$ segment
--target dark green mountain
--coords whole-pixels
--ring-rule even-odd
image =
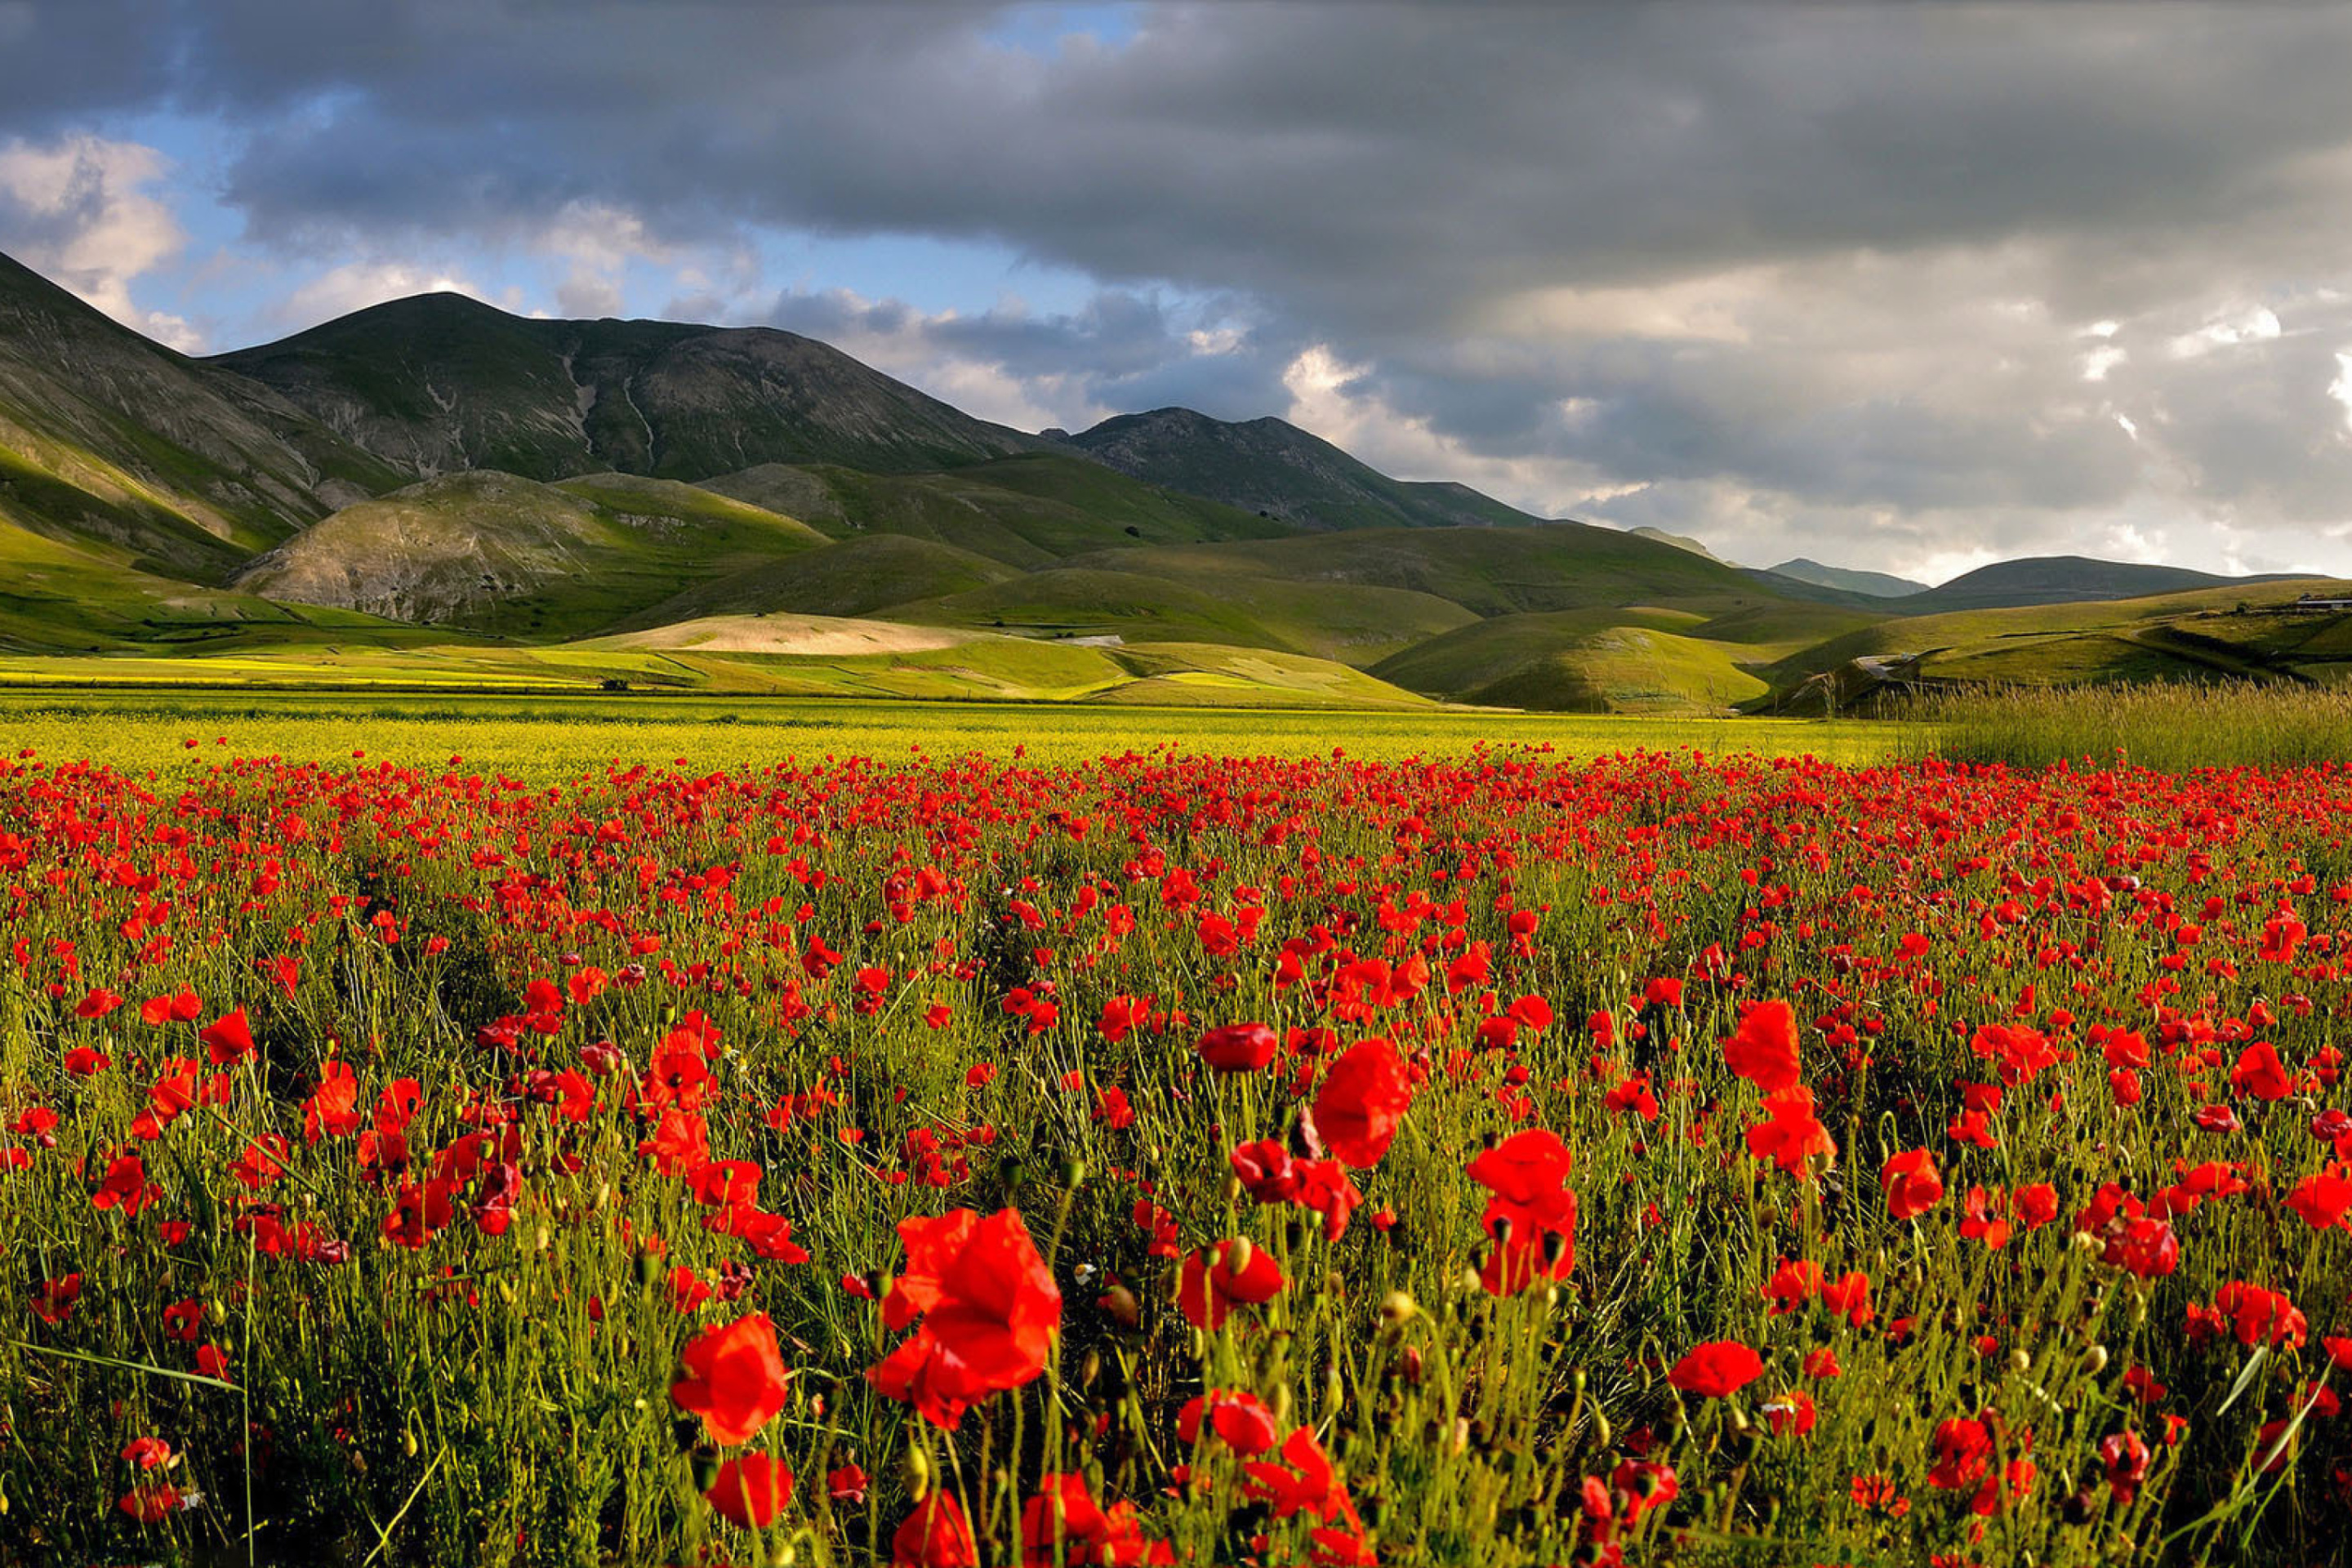
[[[208,362],[264,384],[361,447],[415,477],[488,468],[545,481],[607,469],[693,481],[769,463],[832,464],[887,474],[941,469],[1049,446],[1039,438],[971,417],[816,341],[770,329],[727,329],[653,321],[524,320],[458,295],[439,292],[374,306],[278,342]]]
[[[1768,569],[1779,576],[1880,598],[1898,598],[1927,591],[1928,584],[1887,574],[1828,566],[1801,556]]]
[[[1121,472],[1167,489],[1200,496],[1311,531],[1410,527],[1528,526],[1543,521],[1460,484],[1398,481],[1381,474],[1338,447],[1276,417],[1231,424],[1184,408],[1163,408],[1144,414],[1117,416],[1066,439],[1068,444]]]
[[[1903,615],[1925,615],[1966,610],[2119,600],[2275,580],[2265,577],[2235,578],[2170,566],[2104,561],[2076,556],[2021,558],[1979,568],[1936,587],[1906,596],[1889,607]]]
[[[341,505],[402,482],[400,475],[341,438],[265,386],[177,354],[118,324],[5,256],[0,256],[0,522],[108,562],[171,578],[217,584],[247,557]]]

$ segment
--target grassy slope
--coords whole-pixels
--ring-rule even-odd
[[[1368,665],[1415,641],[1454,629],[1474,618],[1457,605],[1422,594],[1354,585],[1303,584],[1260,577],[1222,576],[1198,586],[1171,578],[1113,570],[1124,552],[1095,558],[1111,565],[1047,568],[980,589],[891,607],[892,617],[929,624],[985,627],[1054,637],[1117,637],[1130,642],[1194,641],[1260,647]]]
[[[83,687],[316,689],[579,693],[616,679],[646,692],[1043,701],[1103,700],[1182,705],[1376,709],[1422,706],[1424,699],[1336,663],[1262,649],[1172,643],[1136,647],[1105,647],[840,618],[733,616],[565,644],[527,646],[442,640],[408,645],[378,637],[374,625],[312,627],[310,643],[169,655],[113,652],[104,657],[0,658],[0,685],[15,688]]]
[[[1625,712],[1716,711],[1765,694],[1766,683],[1739,666],[1748,648],[1696,636],[1706,623],[1691,611],[1595,609],[1508,616],[1486,620],[1416,646],[1375,666],[1372,673],[1408,689],[1471,703],[1559,711]]]
[[[2344,617],[2295,616],[2283,608],[2300,593],[2335,587],[2326,580],[2289,580],[2124,600],[1978,610],[1885,621],[1805,648],[1780,660],[1768,674],[1781,690],[1862,657],[1917,656],[1916,677],[1931,680],[2042,684],[2323,670],[2352,656],[2352,637]]]
[[[856,536],[698,584],[618,623],[616,629],[635,629],[715,615],[770,612],[857,616],[911,601],[944,598],[1019,577],[1015,568],[965,550],[911,535],[878,533]]]
[[[836,539],[891,532],[948,545],[1025,570],[1051,564],[1076,554],[1171,543],[1285,536],[1290,529],[1213,502],[1160,490],[1078,458],[1050,454],[1006,458],[945,472],[916,475],[879,475],[835,467],[769,465],[707,481],[706,488],[799,517]]]
[[[1570,522],[1533,528],[1370,530],[1339,538],[1311,537],[1131,552],[1120,556],[1118,570],[1166,577],[1213,592],[1217,582],[1235,576],[1272,577],[1307,587],[1339,583],[1401,589],[1446,599],[1480,616],[1580,608],[1670,605],[1717,614],[1790,602],[1760,587],[1739,573],[1695,554],[1616,531]],[[1073,565],[1105,564],[1089,558]]]
[[[475,472],[443,477],[338,512],[255,563],[239,581],[254,592],[472,630],[548,640],[588,634],[698,583],[719,580],[820,544],[823,537],[799,521],[665,480],[589,479],[550,487],[508,475]]]

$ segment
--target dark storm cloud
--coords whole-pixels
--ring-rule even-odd
[[[1175,5],[1138,7],[1118,42],[1009,47],[1003,6],[392,0],[210,0],[124,5],[1,3],[0,135],[149,102],[217,117],[251,132],[226,180],[257,244],[333,255],[358,241],[517,242],[584,207],[626,213],[665,245],[728,245],[750,226],[984,241],[1097,280],[1094,303],[1066,316],[927,316],[887,303],[788,293],[774,309],[782,324],[897,345],[902,365],[956,357],[1034,388],[1041,405],[1192,401],[1229,416],[1283,410],[1286,368],[1317,343],[1352,373],[1330,395],[1377,461],[1463,460],[1494,481],[1643,496],[1620,506],[1704,505],[1729,529],[1846,529],[1856,552],[1939,519],[2091,533],[2164,502],[2240,530],[2286,531],[2352,514],[2336,354],[2352,342],[2344,213],[2352,200],[2352,12],[2296,6]],[[2269,305],[2286,330],[2213,353],[2176,352],[2214,313]],[[1213,353],[1158,300],[1167,291],[1233,303]]]

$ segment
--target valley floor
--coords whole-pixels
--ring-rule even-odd
[[[467,766],[549,782],[610,766],[668,765],[688,755],[708,771],[831,755],[986,754],[1054,763],[1129,749],[1196,755],[1305,756],[1338,749],[1370,761],[1464,752],[1478,746],[1545,748],[1562,760],[1649,748],[1869,763],[1914,750],[1921,731],[1885,721],[1539,714],[1433,708],[1381,712],[716,696],[240,691],[166,689],[0,691],[0,746],[53,759],[93,757],[123,770],[184,777],[236,756],[350,757],[420,766],[462,756]]]

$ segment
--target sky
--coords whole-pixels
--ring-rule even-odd
[[[1460,479],[1537,514],[1684,532],[1750,564],[1800,556],[1936,581],[2004,556],[2069,552],[2234,572],[2352,570],[2352,9],[2284,5],[1591,3],[982,5],[946,0],[0,0],[0,247],[129,324],[191,353],[262,342],[386,298],[452,288],[523,314],[646,316],[785,328],[825,340],[974,414],[1031,430],[1178,404],[1223,418],[1286,417],[1400,478]]]

